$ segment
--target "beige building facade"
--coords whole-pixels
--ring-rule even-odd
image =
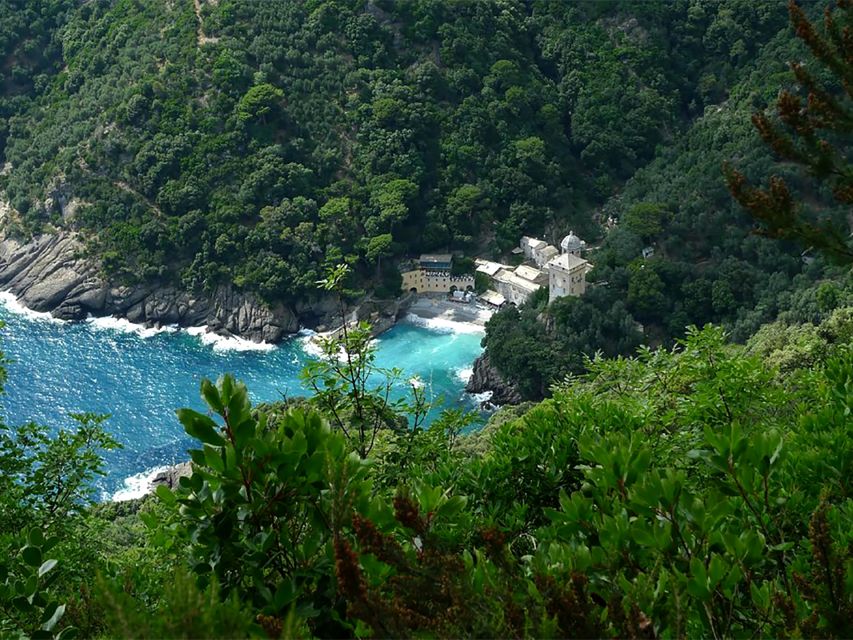
[[[592,268],[591,264],[584,259],[569,253],[564,253],[548,263],[549,285],[549,303],[563,296],[582,296],[586,290],[586,274]]]
[[[485,260],[476,259],[477,271],[486,275],[490,278],[494,292],[500,295],[504,302],[520,305],[527,301],[532,294],[547,284],[548,280],[547,274],[536,268],[526,265],[515,267]]]
[[[441,272],[418,270],[401,273],[403,281],[402,287],[405,292],[414,290],[418,293],[449,293],[455,290],[464,290],[474,289],[474,277],[469,275],[453,276],[448,272]]]

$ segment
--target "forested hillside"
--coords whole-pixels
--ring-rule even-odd
[[[780,162],[750,122],[754,113],[772,113],[781,90],[790,90],[812,105],[814,88],[798,82],[788,63],[795,60],[824,85],[828,96],[837,96],[840,113],[837,129],[815,138],[837,145],[838,168],[823,160],[843,186],[850,178],[851,165],[849,84],[841,69],[830,67],[788,29],[779,30],[743,68],[718,104],[710,104],[669,145],[659,146],[654,158],[637,172],[602,206],[601,215],[619,222],[587,257],[596,267],[587,278],[595,284],[583,298],[560,299],[548,307],[543,298],[535,298],[522,308],[500,313],[490,322],[485,340],[491,363],[528,398],[547,396],[549,384],[585,369],[585,359],[599,352],[610,356],[629,353],[638,343],[665,344],[682,335],[689,324],[722,323],[736,340],[745,341],[764,323],[779,317],[788,322],[821,322],[838,306],[849,303],[853,292],[848,265],[839,267],[813,246],[819,243],[819,229],[836,228],[842,246],[850,232],[849,198],[834,197],[830,184],[817,179],[794,161]],[[817,225],[809,243],[771,241],[755,233],[756,222],[731,195],[722,167],[733,163],[756,183],[766,183],[772,175],[785,180],[805,224]],[[835,12],[839,34],[852,17],[849,7]],[[849,45],[833,44],[838,54],[849,68]],[[825,35],[823,43],[838,43]],[[644,247],[654,253],[645,259]]]
[[[362,285],[393,294],[397,285],[392,260],[380,282],[368,282],[381,258],[440,248],[502,252],[515,244],[523,231],[554,237],[571,227],[593,240],[599,233],[592,217],[601,205],[655,155],[665,167],[684,150],[683,135],[695,120],[726,105],[733,87],[748,79],[765,44],[773,39],[785,51],[786,13],[778,1],[674,2],[480,2],[323,0],[310,2],[120,0],[120,2],[20,1],[9,7],[15,18],[4,22],[2,153],[7,164],[2,184],[24,234],[64,225],[85,231],[106,272],[127,281],[170,280],[198,289],[230,280],[273,301],[309,296],[325,266],[346,260],[360,269]],[[701,167],[702,180],[715,181],[717,167]],[[761,58],[779,66],[779,54]],[[737,123],[735,137],[749,128]],[[667,197],[683,198],[676,188]]]

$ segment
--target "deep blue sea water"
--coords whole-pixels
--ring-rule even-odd
[[[188,459],[185,451],[191,444],[174,415],[175,408],[186,407],[205,410],[198,391],[202,377],[214,379],[226,371],[247,383],[253,402],[268,401],[307,393],[297,375],[311,354],[305,338],[294,338],[266,351],[239,349],[248,345],[236,341],[206,345],[202,338],[183,331],[160,332],[132,330],[132,325],[107,319],[100,322],[64,323],[31,314],[22,314],[13,302],[0,301],[0,319],[7,325],[0,332],[0,347],[13,362],[7,367],[9,376],[5,395],[0,396],[0,413],[9,425],[33,421],[55,428],[73,426],[69,413],[80,412],[111,414],[106,426],[124,447],[106,455],[107,475],[98,485],[104,498],[118,491],[136,493],[152,468]],[[433,329],[403,321],[378,338],[378,365],[406,370],[406,378],[420,376],[434,397],[443,396],[445,405],[476,409],[477,401],[463,391],[474,359],[480,352],[481,333]],[[400,385],[401,394],[407,385],[405,379]]]

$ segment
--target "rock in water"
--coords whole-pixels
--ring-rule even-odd
[[[465,390],[470,393],[483,393],[491,390],[492,394],[489,402],[496,405],[515,404],[522,402],[523,398],[515,386],[505,380],[497,370],[489,361],[488,355],[484,353],[475,360],[472,375],[467,384]]]
[[[155,475],[151,480],[150,487],[150,491],[154,491],[158,486],[163,485],[171,489],[176,487],[180,478],[186,476],[192,475],[192,467],[190,462],[185,462],[171,466]]]

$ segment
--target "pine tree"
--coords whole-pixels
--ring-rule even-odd
[[[781,160],[801,165],[811,177],[829,186],[834,201],[843,205],[853,204],[853,159],[850,152],[853,139],[853,1],[837,0],[835,8],[826,8],[822,34],[793,0],[789,1],[790,20],[796,34],[807,46],[832,79],[830,83],[823,82],[802,63],[792,63],[791,68],[805,99],[787,90],[780,92],[776,108],[781,127],[763,112],[755,113],[751,119],[759,134]],[[758,233],[771,237],[795,240],[822,251],[833,261],[848,264],[853,262],[853,249],[849,242],[849,230],[829,220],[813,220],[806,216],[783,178],[776,176],[771,178],[767,189],[752,187],[742,173],[727,165],[724,170],[731,194],[759,223]]]

